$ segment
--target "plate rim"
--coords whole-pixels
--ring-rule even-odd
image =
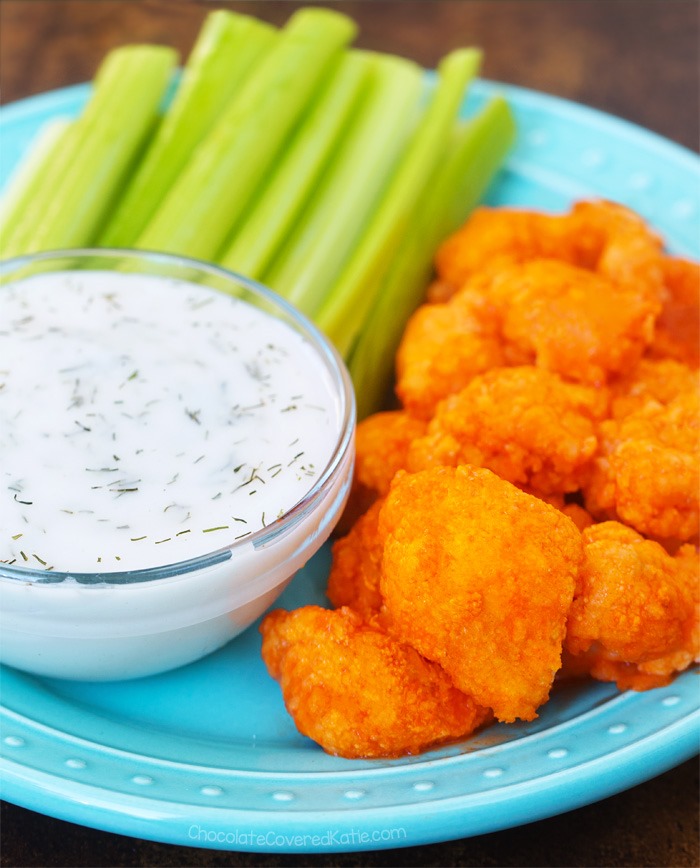
[[[559,815],[613,795],[648,780],[697,755],[700,735],[700,708],[617,752],[625,752],[624,774],[619,776],[620,766],[606,767],[607,756],[596,757],[565,771],[555,771],[537,779],[538,787],[533,790],[532,781],[522,781],[487,793],[451,796],[429,804],[434,810],[426,812],[426,803],[402,804],[400,821],[396,819],[395,806],[355,808],[338,811],[301,812],[282,808],[270,813],[197,806],[196,822],[185,812],[193,810],[191,805],[124,794],[110,802],[107,813],[102,802],[106,788],[83,784],[60,786],[66,780],[40,772],[13,774],[12,761],[0,760],[0,771],[11,788],[2,797],[15,804],[69,822],[113,833],[176,845],[215,849],[234,849],[247,852],[290,853],[350,852],[418,846],[500,831]],[[327,845],[312,840],[330,832],[334,833]],[[595,795],[591,796],[590,781],[595,781]],[[568,786],[562,793],[561,782],[566,777]],[[381,841],[381,835],[388,832],[393,836]],[[411,824],[410,832],[397,823]],[[297,845],[292,844],[295,838],[304,839]],[[406,837],[395,837],[401,829]],[[371,840],[362,841],[363,832]],[[131,827],[124,829],[125,819]]]

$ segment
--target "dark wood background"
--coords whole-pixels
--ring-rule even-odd
[[[485,49],[484,76],[570,98],[638,123],[697,152],[699,141],[699,4],[694,0],[367,0],[327,4],[353,15],[360,27],[359,45],[406,55],[431,68],[449,48],[474,43]],[[85,829],[3,803],[0,856],[3,866],[202,866],[274,865],[655,866],[698,866],[700,862],[698,819],[698,764],[694,759],[638,787],[577,811],[519,828],[460,841],[377,853],[314,856],[254,855],[175,847]],[[104,53],[118,44],[152,40],[175,45],[185,57],[208,10],[224,6],[281,24],[300,3],[275,0],[225,3],[207,0],[0,0],[0,98],[3,103],[91,78]]]
[[[648,127],[694,150],[699,142],[698,0],[368,0],[325,4],[353,15],[360,27],[359,44],[366,48],[385,50],[408,56],[431,68],[448,49],[469,43],[485,48],[484,77],[534,88],[590,105]],[[0,0],[0,98],[4,102],[90,78],[103,54],[116,45],[140,40],[166,42],[187,55],[203,17],[213,7],[229,7],[281,24],[300,3],[283,0],[252,0],[226,3],[206,0]]]

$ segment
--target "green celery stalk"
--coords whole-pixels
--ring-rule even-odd
[[[433,97],[390,185],[367,227],[359,244],[338,282],[329,289],[326,302],[315,317],[316,323],[335,344],[342,355],[347,356],[373,303],[373,295],[369,288],[375,286],[401,243],[413,219],[421,197],[435,168],[439,163],[459,111],[467,84],[477,72],[482,55],[477,49],[461,49],[448,54],[440,64],[438,84]]]
[[[314,189],[354,111],[366,82],[369,70],[367,56],[361,52],[352,51],[343,56],[335,73],[330,78],[309,113],[304,119],[292,142],[269,183],[264,189],[244,223],[236,233],[220,261],[223,266],[254,279],[261,279],[264,271],[280,248]]]
[[[107,56],[95,80],[93,95],[84,112],[70,127],[65,147],[61,148],[54,169],[55,183],[43,185],[31,202],[16,230],[3,246],[3,256],[9,256],[43,250],[85,246],[94,243],[129,170],[157,121],[160,104],[177,62],[177,52],[164,46],[131,45],[116,49]]]
[[[12,175],[4,190],[0,205],[0,238],[10,233],[19,222],[33,198],[38,195],[43,185],[50,181],[52,161],[66,140],[71,123],[68,118],[60,118],[46,122],[32,141],[28,151]]]
[[[495,95],[474,116],[458,125],[455,134],[455,143],[452,156],[435,180],[435,189],[429,192],[429,203],[435,200],[437,218],[434,222],[433,238],[430,242],[433,251],[442,240],[462,225],[470,213],[483,197],[514,143],[517,131],[515,119],[505,97]]]
[[[92,93],[80,116],[79,121],[74,121],[48,157],[42,173],[42,183],[37,188],[33,197],[25,201],[25,205],[6,233],[0,234],[0,254],[8,257],[23,252],[37,225],[42,220],[52,198],[71,166],[75,162],[83,130],[98,119],[105,109],[109,108],[111,99],[120,74],[121,65],[118,57],[109,54],[99,68],[93,82]]]
[[[415,64],[402,58],[372,53],[369,87],[340,148],[321,181],[312,201],[279,255],[263,278],[265,283],[288,299],[307,315],[313,317],[342,271],[395,170],[419,112],[420,97],[424,87],[422,70]]]
[[[205,136],[261,56],[272,44],[276,31],[271,26],[251,17],[232,13],[222,9],[208,14],[184,70],[173,100],[100,240],[101,246],[118,247],[132,246],[180,173],[198,144]]]
[[[426,196],[422,199],[410,229],[379,288],[375,301],[350,355],[349,368],[355,387],[359,419],[381,408],[390,388],[396,352],[408,318],[422,300],[431,275],[434,253],[441,240],[457,229],[480,200],[496,174],[515,138],[515,123],[507,103],[500,97],[495,97],[479,113],[457,130],[450,156],[438,168]]]
[[[357,29],[350,18],[328,9],[308,8],[295,13],[280,34],[271,51],[264,56],[258,70],[246,80],[239,94],[201,143],[184,171],[137,240],[136,247],[172,252],[210,260],[215,260],[289,136],[294,126],[321,85],[330,65],[354,36]]]

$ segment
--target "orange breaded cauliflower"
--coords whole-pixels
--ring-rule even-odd
[[[611,375],[627,373],[634,367],[651,341],[659,305],[633,289],[615,284],[606,278],[559,261],[539,259],[501,270],[488,284],[485,293],[500,317],[502,337],[506,345],[505,354],[511,364],[533,361],[537,366],[560,374],[567,379],[594,385],[603,385]]]
[[[435,744],[465,737],[489,719],[490,713],[453,686],[448,676],[437,664],[427,661],[414,650],[364,622],[358,614],[346,607],[331,611],[314,606],[307,606],[292,612],[276,610],[265,618],[260,628],[263,636],[262,656],[272,677],[279,681],[286,706],[300,732],[314,739],[328,753],[349,758],[381,758],[415,754]]]
[[[424,421],[408,415],[405,411],[396,410],[377,413],[361,421],[356,428],[356,453],[355,474],[359,483],[381,496],[387,494],[392,479],[397,470],[405,468],[406,455],[412,441],[423,434],[426,426]]]
[[[536,211],[505,208],[478,208],[461,228],[443,242],[436,255],[437,280],[428,295],[431,301],[444,301],[477,272],[496,272],[512,266],[543,258],[556,260],[584,270],[596,272],[615,283],[642,291],[649,299],[660,300],[664,280],[661,262],[662,242],[639,215],[622,205],[604,200],[576,202],[569,213],[551,215]]]
[[[476,273],[485,270],[495,271],[504,267],[538,258],[557,258],[577,265],[578,249],[566,215],[551,215],[530,210],[482,207],[475,209],[468,221],[441,244],[434,261],[439,282],[430,295],[430,300],[445,300]]]
[[[583,507],[576,503],[565,503],[561,510],[575,525],[580,532],[595,523],[593,518],[589,512]]]
[[[396,393],[402,408],[370,417],[357,426],[355,479],[334,550],[327,591],[333,612],[310,605],[293,613],[275,611],[262,621],[263,657],[299,730],[317,741],[327,752],[348,757],[397,757],[466,736],[485,723],[535,719],[556,678],[591,677],[637,691],[663,685],[700,658],[700,574],[697,544],[700,523],[700,265],[664,252],[662,241],[639,215],[616,203],[600,200],[577,203],[560,216],[508,208],[481,208],[439,248],[427,302],[410,319],[396,355]]]
[[[576,202],[569,215],[569,226],[577,247],[576,264],[583,268],[588,268],[617,285],[642,294],[651,302],[660,303],[663,297],[663,271],[661,261],[663,250],[663,242],[637,213],[618,203],[604,200]]]
[[[417,310],[407,326],[397,356],[397,395],[410,414],[428,419],[439,401],[465,387],[474,376],[496,366],[533,364],[579,382],[599,386],[612,377],[629,373],[653,341],[655,321],[669,295],[673,279],[666,275],[661,240],[638,215],[616,203],[600,201],[576,203],[569,214],[556,216],[509,209],[478,208],[464,226],[444,242],[436,257],[437,279],[430,289],[429,302]],[[658,342],[663,343],[662,331],[657,330]]]
[[[357,520],[348,534],[334,542],[332,550],[332,560],[327,589],[327,596],[334,607],[348,606],[368,619],[379,612],[382,600],[379,588],[380,571],[383,543],[378,534],[379,513],[384,499],[377,501]]]
[[[658,543],[645,539],[633,530],[612,520],[593,526],[583,531],[584,557],[578,588],[569,615],[565,647],[571,657],[568,668],[577,665],[600,680],[615,680],[621,689],[642,689],[666,683],[672,674],[688,667],[700,654],[698,639],[698,594],[699,590],[698,559],[694,547],[686,545],[673,558]]]
[[[566,621],[582,551],[580,535],[572,521],[553,507],[502,480],[488,470],[464,466],[456,468],[440,467],[412,474],[398,473],[379,515],[379,533],[384,540],[380,585],[387,625],[392,634],[444,668],[458,688],[472,696],[479,704],[492,708],[497,719],[507,722],[534,719],[538,707],[547,700],[554,675],[559,668]]]
[[[697,371],[674,359],[643,358],[627,376],[618,379],[609,386],[612,398],[611,407],[611,416],[616,419],[621,419],[630,414],[641,409],[650,401],[666,405],[680,394],[700,390],[700,378]]]
[[[593,517],[575,500],[569,501],[565,495],[560,493],[552,493],[546,494],[541,491],[536,491],[523,486],[517,486],[523,491],[538,498],[551,505],[569,517],[580,531],[594,523]],[[574,496],[576,498],[580,497],[578,491]]]
[[[475,375],[505,363],[502,343],[494,323],[483,309],[483,297],[477,292],[462,292],[446,304],[422,305],[410,318],[397,352],[396,363],[397,384],[396,393],[407,411],[418,418],[429,419],[440,400],[466,386]]]
[[[408,451],[406,469],[414,471],[440,465],[453,466],[468,464],[487,468],[509,482],[545,493],[578,491],[584,481],[597,446],[594,423],[607,410],[607,394],[603,391],[565,382],[558,375],[530,366],[493,369],[474,378],[467,387],[439,404],[425,435],[414,440]]]
[[[412,441],[425,432],[426,423],[402,410],[394,410],[376,413],[359,422],[356,429],[355,444],[355,467],[350,495],[341,525],[341,532],[347,532],[353,521],[363,514],[377,498],[385,494],[396,471],[405,467],[407,451]]]
[[[661,539],[685,541],[692,539],[699,531],[700,471],[700,398],[696,390],[682,393],[665,405],[650,400],[640,409],[618,420],[608,420],[600,425],[600,454],[594,461],[592,475],[584,490],[586,507],[594,516],[616,518],[643,534]]]
[[[659,358],[671,358],[696,368],[700,365],[700,264],[679,257],[663,257],[661,262],[665,290],[662,310],[657,320],[653,342],[650,348],[650,355]]]

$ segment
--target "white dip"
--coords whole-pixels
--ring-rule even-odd
[[[269,525],[303,497],[326,467],[337,441],[341,423],[338,399],[314,349],[289,326],[247,303],[212,289],[177,280],[116,272],[80,271],[42,274],[0,287],[0,561],[38,569],[78,572],[124,571],[172,563],[214,551]]]

